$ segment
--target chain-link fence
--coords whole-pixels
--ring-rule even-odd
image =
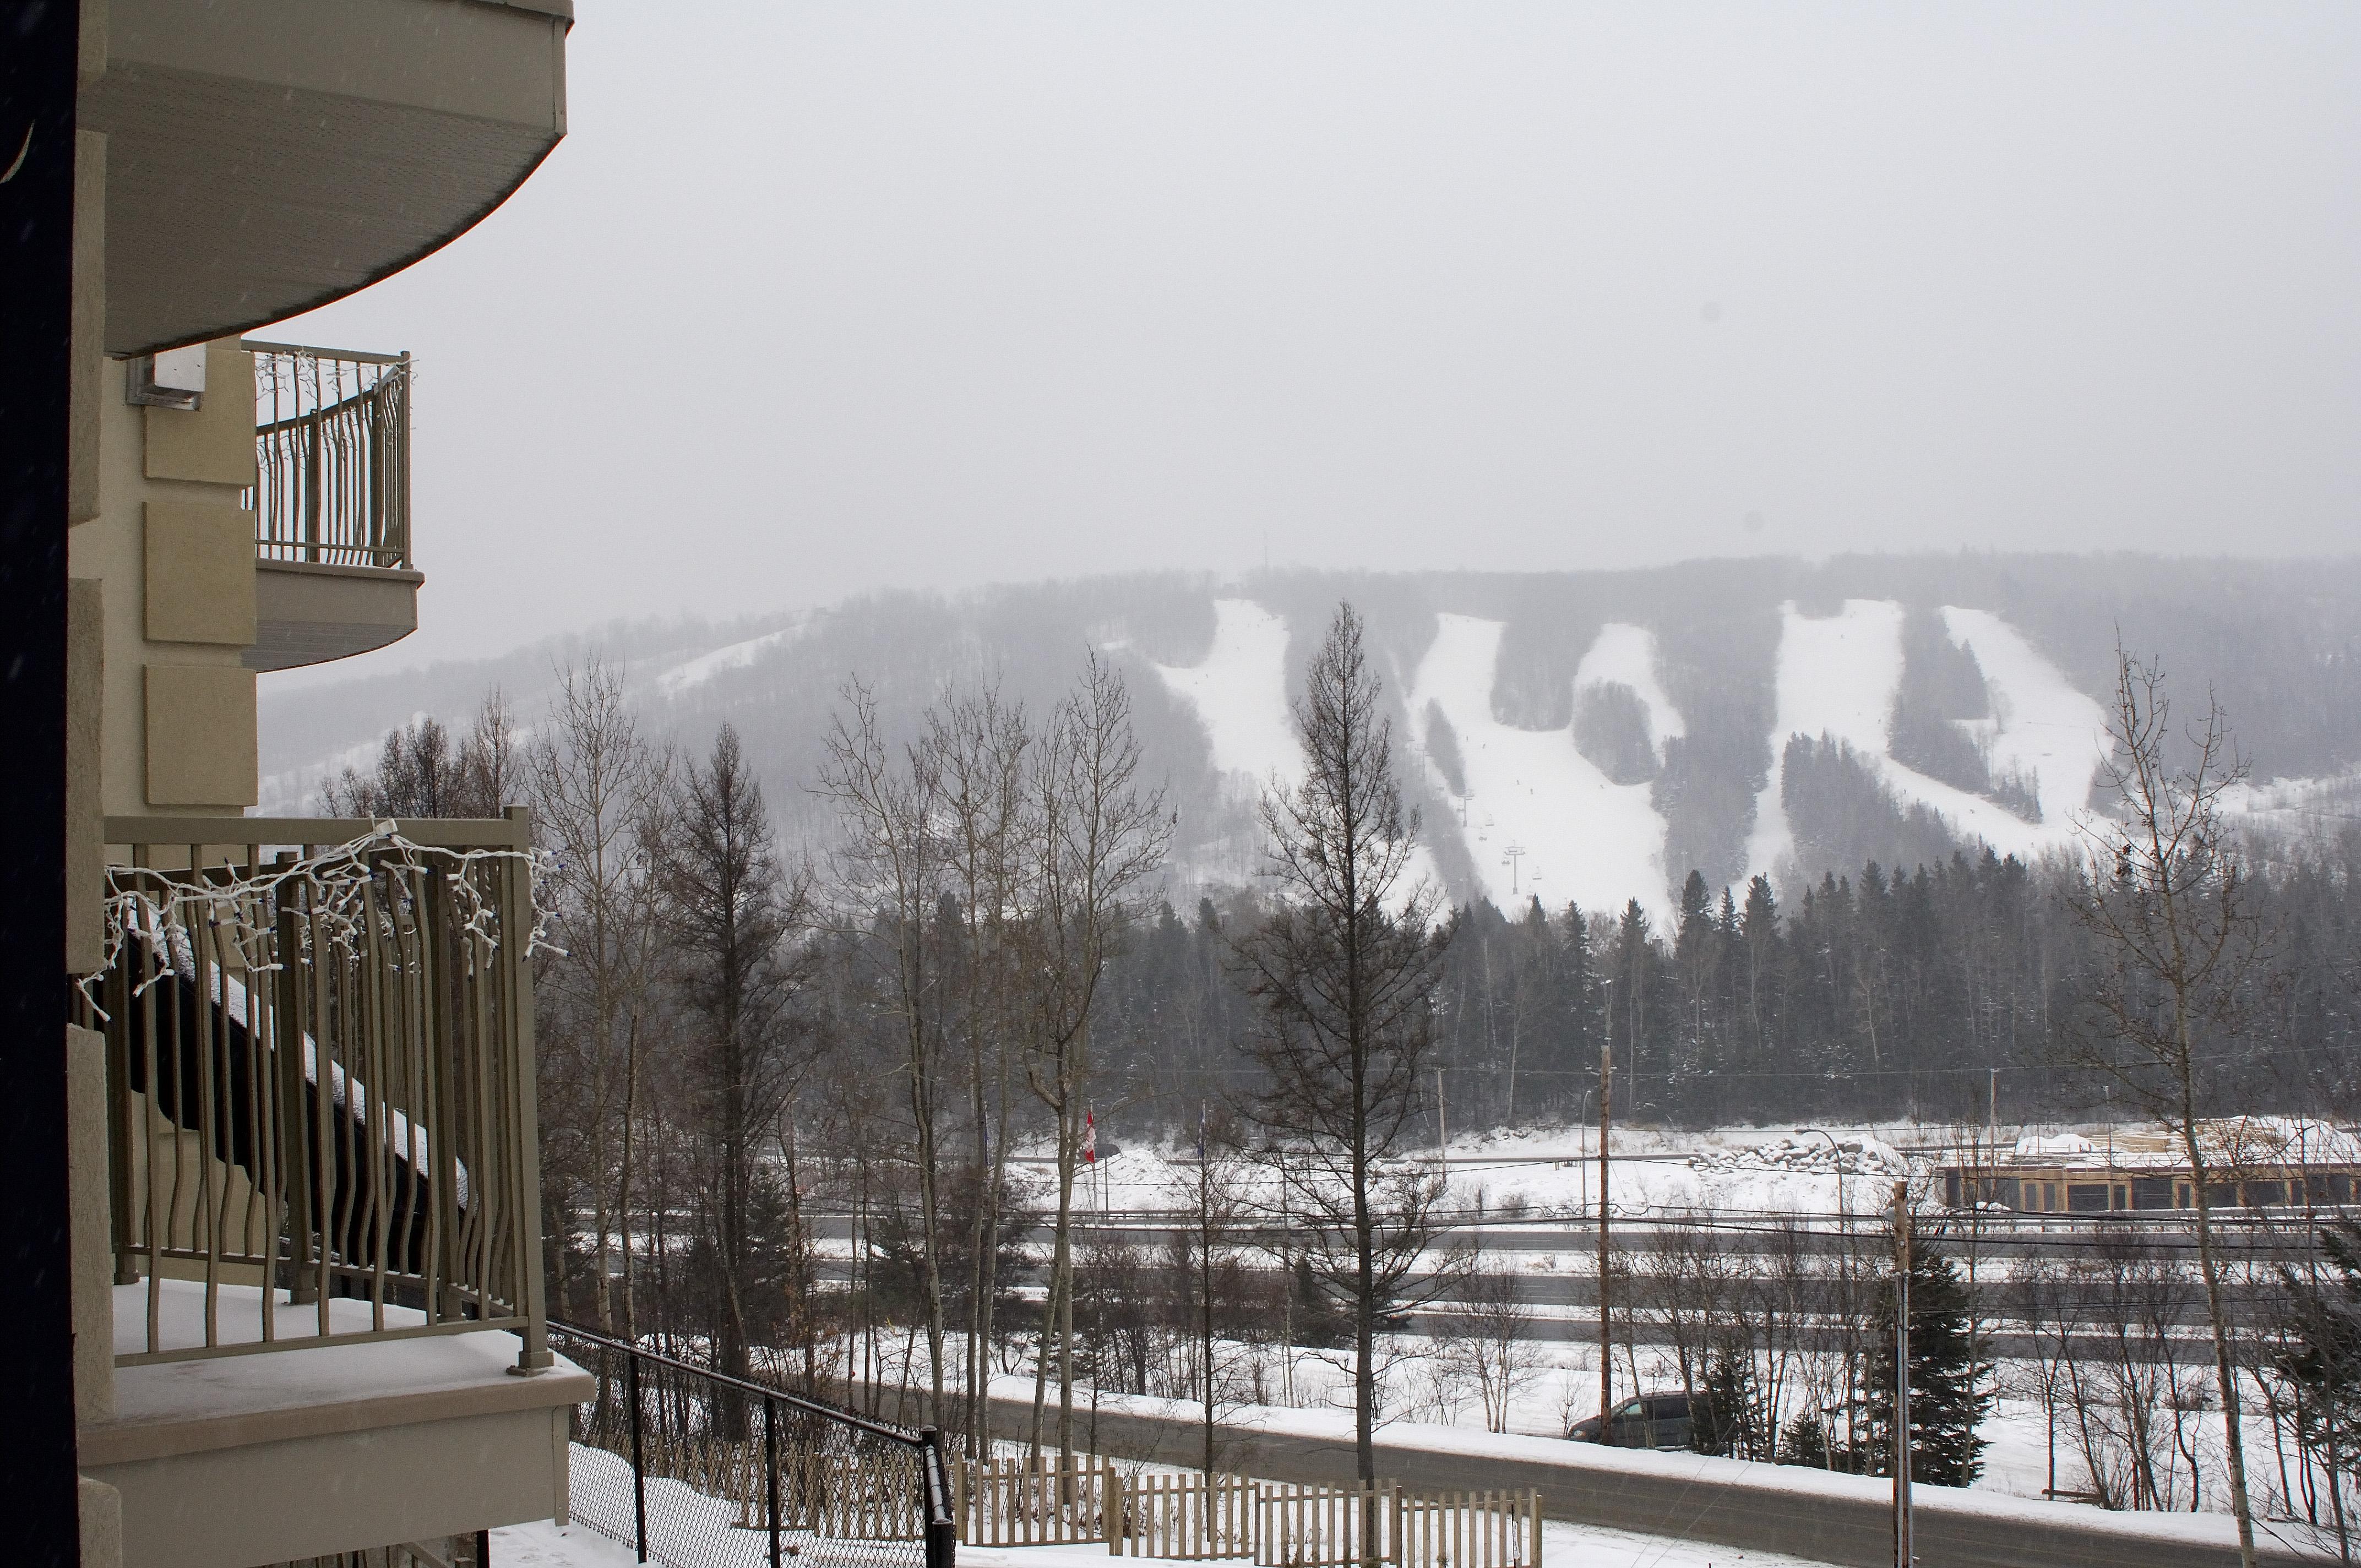
[[[576,1409],[569,1502],[575,1519],[670,1568],[780,1568],[790,1561],[815,1568],[951,1568],[957,1532],[940,1442],[933,1428],[912,1431],[642,1350],[590,1332],[552,1323],[550,1343],[596,1378],[597,1397]]]

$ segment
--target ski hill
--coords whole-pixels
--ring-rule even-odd
[[[1422,869],[1457,898],[1615,909],[1632,897],[1661,918],[1692,869],[1717,888],[1765,873],[1782,885],[1982,848],[2030,859],[2072,848],[2089,812],[2103,806],[2115,643],[2163,663],[2185,715],[2219,697],[2253,773],[2234,801],[2252,823],[2276,835],[2338,833],[2361,812],[2361,564],[1975,555],[1699,563],[1646,572],[1534,575],[1272,573],[1237,581],[1141,576],[996,587],[951,598],[893,593],[728,627],[688,621],[616,625],[488,661],[264,695],[265,810],[312,810],[323,778],[370,758],[386,729],[426,713],[456,724],[497,685],[528,732],[562,663],[595,654],[626,669],[650,726],[693,750],[726,718],[741,730],[789,842],[824,845],[829,827],[808,790],[843,683],[857,674],[911,733],[927,702],[947,688],[986,682],[1036,707],[1053,701],[1093,647],[1126,673],[1144,743],[1181,815],[1174,893],[1250,879],[1258,855],[1252,806],[1260,789],[1287,786],[1297,766],[1289,701],[1337,602],[1350,598],[1364,613],[1389,695],[1400,773],[1422,817]]]

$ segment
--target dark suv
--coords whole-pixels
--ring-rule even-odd
[[[1595,1415],[1575,1424],[1566,1434],[1570,1441],[1603,1442],[1610,1446],[1667,1450],[1688,1450],[1699,1430],[1710,1428],[1710,1418],[1705,1399],[1680,1393],[1654,1393],[1626,1399],[1613,1409],[1610,1420],[1602,1438],[1600,1419]]]

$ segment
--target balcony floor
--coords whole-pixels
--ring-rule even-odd
[[[311,1310],[287,1309],[280,1298],[284,1349],[115,1367],[113,1417],[80,1430],[81,1468],[122,1493],[126,1564],[175,1563],[188,1568],[232,1568],[473,1530],[564,1512],[567,1407],[594,1396],[594,1379],[561,1358],[551,1371],[529,1378],[510,1375],[520,1347],[516,1335],[498,1330],[391,1340],[322,1340],[297,1335]],[[158,1301],[166,1344],[203,1343],[203,1285],[165,1279]],[[253,1343],[259,1338],[260,1289],[224,1286],[218,1289],[220,1342]],[[148,1284],[115,1288],[117,1349],[135,1353],[147,1348]],[[337,1328],[368,1329],[368,1303],[335,1301],[331,1320]]]
[[[157,1341],[151,1347],[147,1314],[148,1281],[114,1287],[114,1351],[119,1356],[195,1348],[206,1344],[204,1291],[201,1281],[166,1278],[158,1280]],[[250,1286],[223,1285],[217,1288],[214,1342],[224,1346],[261,1343],[264,1291]],[[271,1340],[295,1348],[319,1349],[318,1303],[291,1304],[285,1290],[272,1290],[271,1295]],[[375,1326],[370,1302],[333,1298],[328,1301],[330,1333],[336,1335],[364,1334]],[[390,1305],[384,1309],[384,1326],[390,1330],[422,1326],[424,1315],[413,1309]],[[133,1368],[118,1369],[118,1380]]]

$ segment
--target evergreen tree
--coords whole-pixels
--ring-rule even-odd
[[[1825,1426],[1817,1411],[1806,1411],[1793,1418],[1780,1435],[1776,1458],[1778,1464],[1833,1468],[1833,1458]]]
[[[1717,1344],[1710,1355],[1705,1377],[1697,1391],[1707,1407],[1692,1431],[1692,1446],[1699,1453],[1750,1459],[1764,1457],[1768,1446],[1767,1416],[1751,1345],[1741,1341]]]
[[[2361,1222],[2344,1216],[2319,1234],[2336,1277],[2322,1282],[2282,1268],[2289,1318],[2285,1335],[2291,1347],[2277,1356],[2277,1368],[2297,1389],[2298,1439],[2333,1475],[2361,1479]]]
[[[1909,1280],[1910,1446],[1913,1479],[1926,1484],[1965,1487],[1980,1475],[1985,1442],[1977,1431],[1993,1399],[1991,1361],[1980,1359],[1972,1335],[1967,1289],[1951,1258],[1921,1242],[1913,1251]],[[1861,1458],[1872,1474],[1891,1475],[1894,1398],[1894,1292],[1890,1274],[1880,1289],[1875,1319],[1876,1328],[1863,1381],[1868,1420]]]

